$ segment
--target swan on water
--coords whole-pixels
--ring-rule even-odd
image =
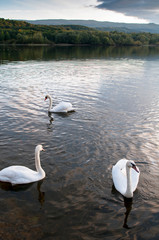
[[[125,159],[121,159],[113,166],[112,171],[112,176],[114,185],[117,190],[118,191],[124,196],[127,198],[131,198],[133,197],[133,193],[136,189],[139,181],[139,177],[140,173],[139,169],[136,165],[134,161]]]
[[[52,99],[50,95],[46,95],[45,98],[45,100],[49,99],[49,105],[48,112],[57,113],[63,113],[72,112],[76,110],[73,108],[71,103],[69,102],[61,102],[54,107],[52,109]]]
[[[37,145],[35,149],[35,163],[36,171],[34,171],[28,168],[28,167],[16,165],[10,166],[1,170],[0,173],[0,181],[4,182],[8,182],[12,184],[12,185],[21,184],[26,184],[38,181],[44,178],[45,177],[45,173],[41,166],[40,161],[40,151],[44,151],[42,145]]]

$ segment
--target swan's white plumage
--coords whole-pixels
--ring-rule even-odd
[[[38,145],[35,149],[35,163],[37,171],[34,171],[24,166],[10,166],[1,170],[0,173],[0,181],[5,182],[9,182],[13,185],[18,184],[25,184],[38,181],[44,178],[45,177],[45,173],[40,164],[40,151],[44,150],[43,149],[41,145]]]
[[[65,113],[73,111],[75,111],[75,109],[73,108],[71,103],[69,102],[63,102],[63,101],[58,104],[54,107],[52,109],[52,100],[50,95],[46,95],[45,97],[45,101],[47,99],[49,99],[50,103],[49,101],[49,107],[48,111],[52,113]]]
[[[137,173],[133,168],[127,169],[126,170],[126,166],[127,162],[131,162],[135,164],[134,161],[125,159],[121,159],[113,166],[112,171],[112,176],[114,185],[117,190],[123,195],[127,197],[126,190],[127,192],[127,173],[128,169],[130,172],[130,176],[131,190],[133,196],[133,193],[136,189],[139,181],[139,177],[140,173],[138,168],[136,165],[136,169],[139,171]]]
[[[57,112],[66,113],[71,111],[75,111],[74,110],[71,103],[67,102],[60,102],[60,103],[51,109],[50,112],[55,112],[53,113]]]

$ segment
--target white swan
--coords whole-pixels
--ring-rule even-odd
[[[115,187],[121,194],[127,198],[131,198],[133,197],[133,193],[137,187],[139,179],[140,172],[138,167],[136,166],[135,162],[131,160],[121,159],[113,166],[112,171],[113,182]],[[131,169],[133,168],[134,170]]]
[[[9,182],[13,185],[20,184],[26,184],[38,181],[44,178],[45,177],[45,173],[41,166],[40,161],[40,151],[44,151],[42,145],[37,145],[35,149],[35,162],[36,170],[38,171],[34,171],[24,166],[16,166],[18,165],[7,167],[0,171],[0,181],[5,182]]]
[[[48,111],[54,113],[65,113],[75,111],[75,109],[73,108],[71,103],[67,102],[60,102],[59,104],[52,108],[52,100],[50,95],[46,95],[45,98],[45,100],[49,99],[49,107]]]

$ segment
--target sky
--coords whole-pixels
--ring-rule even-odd
[[[154,23],[159,24],[159,0],[78,0],[80,1],[74,0],[0,0],[0,17],[7,19],[29,20],[46,19],[71,19],[90,20],[105,21],[114,22],[137,23]]]

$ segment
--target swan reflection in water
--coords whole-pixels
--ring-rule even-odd
[[[50,122],[46,124],[48,132],[52,132],[53,130],[53,123],[54,119],[51,112],[48,112],[49,121]],[[69,112],[65,113],[56,113],[56,115],[58,115],[62,118],[66,118],[70,116],[73,112]]]
[[[51,125],[54,120],[54,118],[53,118],[51,113],[49,112],[48,113],[49,120]]]
[[[129,227],[127,221],[128,223],[128,218],[132,209],[133,199],[134,198],[127,198],[123,196],[120,197],[122,197],[124,201],[124,205],[126,210],[124,219],[123,228],[130,229],[133,227]],[[112,194],[119,194],[114,185],[113,183],[112,188]]]
[[[43,182],[43,179],[41,180],[36,183],[22,184],[12,185],[11,183],[7,182],[1,182],[0,180],[0,188],[5,191],[14,191],[16,192],[21,191],[25,191],[35,184],[37,184],[38,200],[40,202],[41,206],[44,204],[45,198],[45,192],[42,192],[41,190],[41,186]]]
[[[128,217],[132,209],[133,198],[125,198],[124,196],[124,205],[126,209],[124,221],[123,227],[127,229],[130,229],[132,227],[129,227],[127,223],[128,219]]]
[[[52,124],[54,120],[54,118],[53,118],[51,113],[48,113],[49,121],[50,122],[46,124],[47,130],[48,132],[52,132],[53,130],[53,124]]]
[[[41,189],[40,189],[43,182],[43,180],[42,180],[38,182],[37,185],[38,195],[38,199],[42,207],[43,203],[44,205],[45,199],[45,192],[42,192]]]

